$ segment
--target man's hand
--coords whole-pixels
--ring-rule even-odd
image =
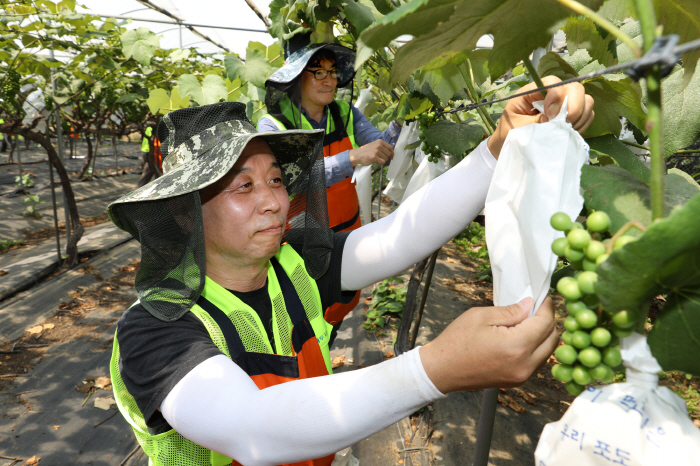
[[[545,114],[541,114],[533,108],[532,102],[542,100],[541,93],[534,93],[514,98],[509,101],[493,135],[488,139],[488,149],[497,160],[508,133],[512,129],[534,123],[544,123],[558,114],[565,99],[568,95],[567,107],[568,111],[567,121],[571,123],[574,129],[582,134],[590,125],[594,118],[593,106],[594,102],[592,97],[585,94],[585,89],[579,82],[547,90],[547,94],[544,100]],[[547,76],[542,79],[544,86],[555,84],[562,80],[553,76]],[[522,87],[521,92],[533,89],[537,87],[534,82]]]
[[[472,308],[453,321],[437,338],[420,349],[420,356],[427,374],[438,390],[444,393],[455,391],[518,386],[527,380],[553,352],[559,341],[555,326],[553,302],[548,296],[533,317],[527,318],[533,299],[527,298],[522,303],[503,307]]]
[[[353,168],[359,164],[364,165],[369,165],[376,163],[383,165],[390,159],[393,159],[394,155],[393,147],[388,143],[380,139],[379,139],[356,149],[349,150],[349,156]]]

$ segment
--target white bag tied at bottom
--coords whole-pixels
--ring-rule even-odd
[[[588,145],[566,120],[568,114],[566,99],[558,115],[546,123],[529,125],[511,130],[502,148],[485,203],[486,239],[493,274],[494,302],[498,307],[517,303],[528,296],[534,300],[530,315],[534,314],[547,295],[558,258],[551,251],[552,242],[564,234],[553,229],[550,224],[550,217],[557,212],[565,212],[574,220],[584,206],[579,186],[582,166],[588,159]],[[541,103],[535,101],[535,107],[542,112]]]
[[[689,419],[684,401],[669,389],[658,385],[658,372],[661,368],[653,356],[644,336],[635,333],[620,341],[623,363],[627,369],[626,382],[596,387],[591,386],[575,400],[560,421],[545,426],[535,453],[535,466],[700,466],[700,431]]]

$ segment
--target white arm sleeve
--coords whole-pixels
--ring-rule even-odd
[[[228,456],[247,466],[272,466],[322,457],[336,452],[394,423],[444,395],[436,389],[426,374],[417,348],[398,357],[368,368],[332,375],[294,381],[259,390],[250,377],[226,356],[217,355],[199,364],[176,384],[161,405],[162,414],[171,426],[183,436],[200,445]],[[367,400],[380,408],[367,410]]]
[[[423,259],[460,233],[479,213],[483,208],[497,160],[489,153],[486,139],[467,157],[457,165],[410,196],[390,215],[351,232],[346,240],[342,261],[341,282],[343,290],[358,290],[405,270],[409,266]]]

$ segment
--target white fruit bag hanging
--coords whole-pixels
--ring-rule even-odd
[[[588,145],[566,120],[567,114],[566,99],[558,115],[546,123],[530,125],[514,129],[509,132],[500,154],[485,203],[486,239],[493,274],[494,302],[498,307],[516,303],[527,297],[533,297],[532,316],[547,295],[557,260],[551,249],[552,242],[564,234],[553,229],[550,224],[550,217],[557,212],[564,212],[575,219],[583,207],[583,200],[579,188],[582,165],[588,161]],[[533,103],[541,113],[543,101]]]
[[[685,402],[668,388],[658,385],[658,372],[662,369],[652,354],[644,336],[633,332],[631,336],[621,339],[621,352],[626,372],[626,382],[589,388],[576,398],[560,421],[546,425],[544,429],[535,452],[535,465],[540,466],[610,466],[614,465],[631,466],[700,466],[700,431],[689,419]]]

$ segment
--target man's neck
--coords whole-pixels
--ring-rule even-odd
[[[309,118],[313,119],[315,121],[320,124],[324,114],[325,110],[325,106],[320,106],[313,104],[309,102],[305,102],[302,98],[302,107],[306,112]]]
[[[223,287],[230,290],[244,292],[254,291],[263,287],[266,283],[269,261],[266,261],[262,264],[258,264],[241,267],[230,267],[225,264],[221,264],[217,262],[212,263],[207,260],[206,269],[206,275],[211,279]]]

